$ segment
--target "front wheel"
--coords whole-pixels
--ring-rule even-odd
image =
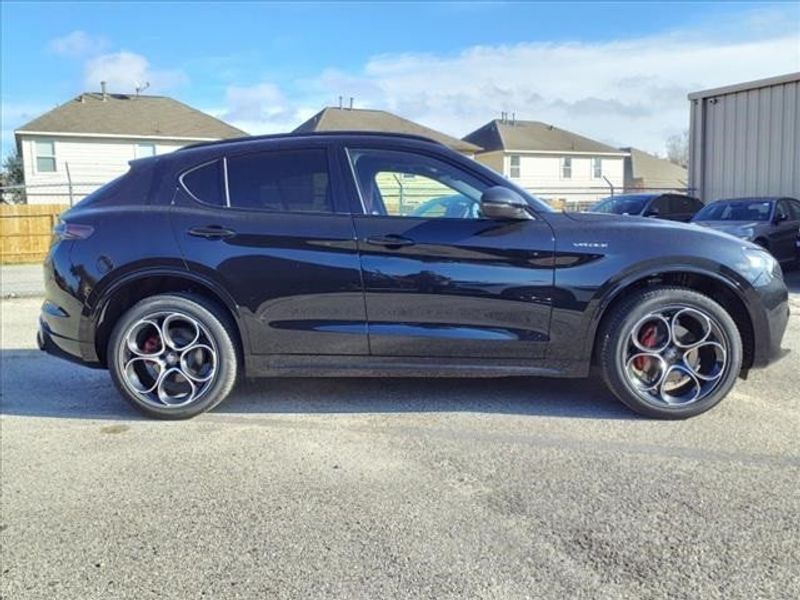
[[[635,411],[648,416],[669,419],[682,419],[705,412],[721,401],[731,390],[740,372],[743,354],[741,337],[735,322],[724,308],[707,296],[684,288],[659,287],[639,292],[617,306],[604,322],[599,341],[599,358],[605,382],[611,391],[624,403]]]
[[[225,399],[235,384],[238,368],[237,352],[232,332],[233,325],[224,310],[203,298],[187,294],[162,294],[143,299],[126,312],[118,321],[110,337],[107,355],[109,369],[114,383],[123,396],[137,408],[149,416],[164,419],[185,419],[211,409]]]

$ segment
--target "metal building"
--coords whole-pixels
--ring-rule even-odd
[[[691,106],[689,145],[689,185],[704,202],[733,197],[782,195],[800,198],[800,72],[766,79],[692,93],[688,96]]]

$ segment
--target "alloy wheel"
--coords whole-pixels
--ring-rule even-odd
[[[648,314],[635,323],[626,339],[622,349],[622,362],[626,379],[639,396],[650,404],[662,407],[682,407],[699,402],[713,393],[723,379],[728,365],[728,341],[721,327],[713,317],[695,308],[675,305]]]
[[[195,319],[183,313],[172,311],[151,314],[136,321],[125,331],[118,354],[119,365],[123,383],[135,396],[145,403],[158,408],[175,408],[184,407],[200,399],[210,388],[218,371],[218,353],[214,340],[205,327]]]

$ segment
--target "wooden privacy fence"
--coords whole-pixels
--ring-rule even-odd
[[[57,223],[59,215],[69,207],[63,204],[42,204],[38,205],[0,205],[0,263],[7,264],[42,262],[48,251],[53,226]]]

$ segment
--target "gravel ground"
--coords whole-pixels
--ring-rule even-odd
[[[22,265],[4,265],[0,266],[0,296],[4,298],[27,297],[41,297],[44,293],[43,268],[41,264],[26,264]]]
[[[683,422],[655,422],[635,417],[611,398],[598,382],[525,378],[493,380],[284,379],[245,384],[219,410],[187,422],[168,423],[143,420],[118,398],[106,373],[80,368],[34,350],[34,331],[39,299],[3,300],[1,453],[2,513],[0,528],[3,598],[453,598],[800,598],[800,294],[794,294],[790,329],[785,342],[794,355],[738,384],[731,396],[711,413]]]

